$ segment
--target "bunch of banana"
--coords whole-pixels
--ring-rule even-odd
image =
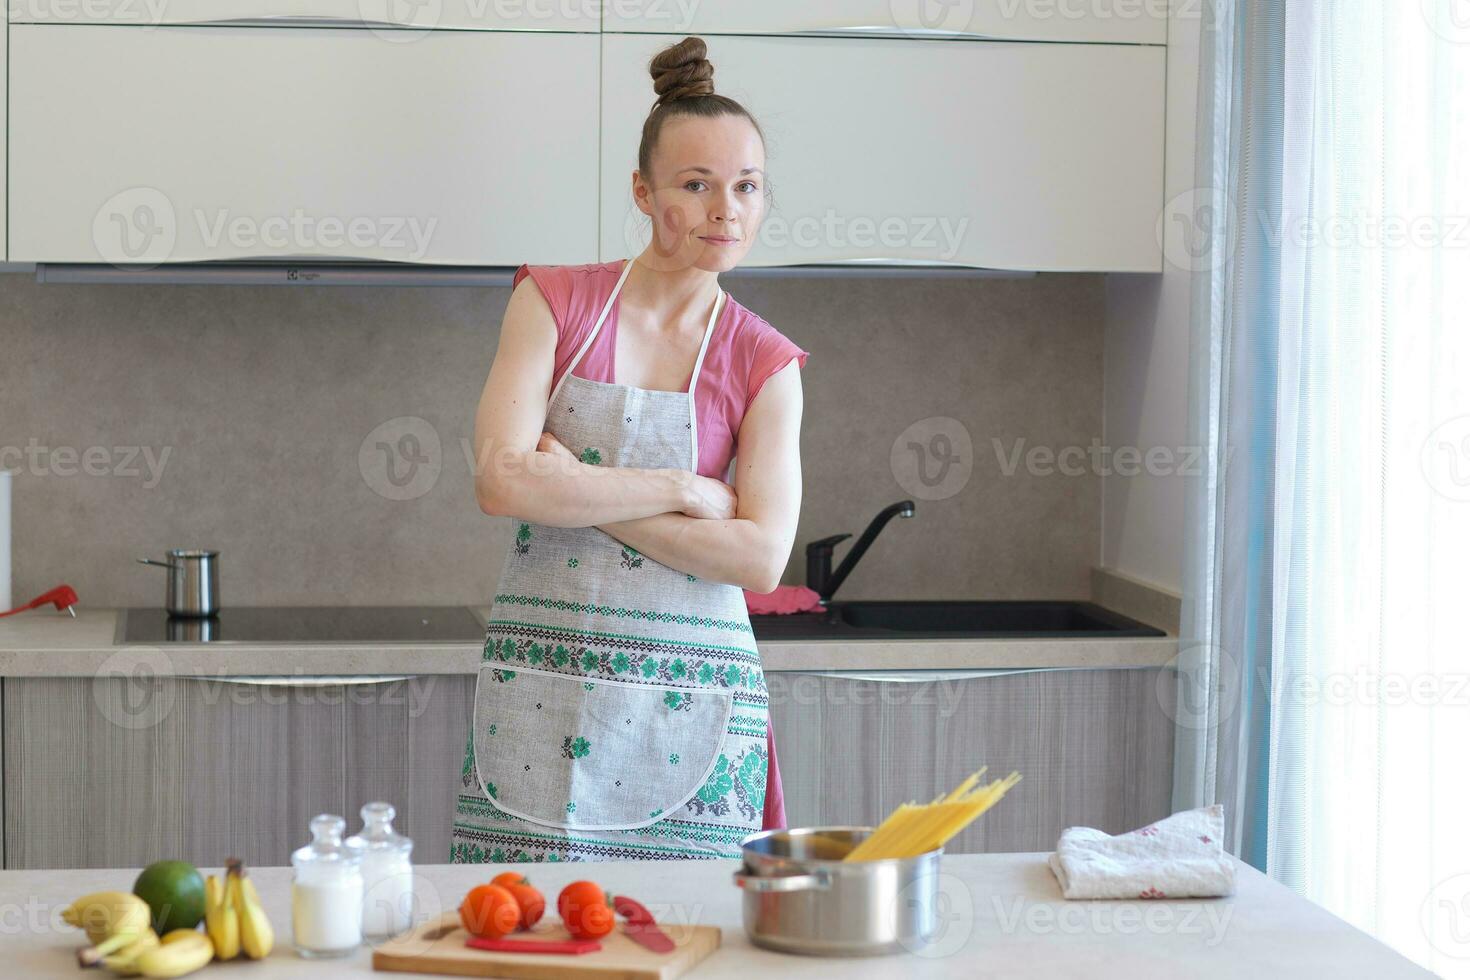
[[[136,976],[139,972],[135,963],[143,953],[160,946],[160,938],[150,926],[140,935],[118,933],[117,936],[125,936],[124,944],[119,946],[119,942],[115,937],[104,940],[96,946],[79,951],[78,960],[84,966],[104,966],[121,976]]]
[[[214,958],[215,950],[210,938],[196,929],[179,928],[169,932],[151,948],[145,949],[126,965],[124,975],[140,975],[146,978],[176,978],[196,971],[208,964]]]
[[[240,954],[240,920],[235,902],[236,889],[228,884],[229,878],[223,884],[218,876],[210,875],[205,878],[205,928],[213,946],[216,958],[223,961],[233,959]]]
[[[274,943],[274,933],[253,883],[245,874],[242,861],[230,858],[224,881],[212,875],[206,878],[205,924],[217,958],[224,961],[242,954],[251,959],[260,959],[270,954]]]
[[[151,926],[149,906],[140,898],[128,892],[110,891],[92,893],[79,898],[60,914],[67,924],[84,929],[88,939],[94,946],[119,935],[130,936],[135,939]],[[121,947],[115,944],[111,948],[115,950]]]

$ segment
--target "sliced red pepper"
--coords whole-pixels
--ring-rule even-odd
[[[479,937],[471,937],[466,940],[466,945],[473,948],[501,952],[538,953],[575,955],[593,952],[601,950],[601,943],[595,940],[540,940],[503,938],[499,939],[487,939]]]

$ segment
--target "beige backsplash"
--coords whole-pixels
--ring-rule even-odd
[[[513,522],[484,516],[475,505],[464,446],[509,289],[39,285],[27,274],[0,275],[0,464],[15,468],[14,589],[17,602],[65,580],[76,587],[85,606],[152,605],[163,601],[163,574],[133,562],[171,546],[220,548],[226,605],[481,603],[492,593]],[[1085,597],[1099,553],[1101,480],[1096,476],[1006,474],[996,449],[1085,446],[1102,434],[1103,279],[1095,275],[1044,275],[1031,279],[725,279],[729,292],[812,353],[804,373],[803,513],[785,582],[804,582],[804,542],[845,530],[856,536],[881,507],[908,496],[889,467],[892,442],[910,424],[937,415],[959,420],[974,439],[975,467],[966,487],[943,501],[918,500],[914,519],[892,521],[839,592],[844,598]],[[392,500],[374,491],[359,464],[359,448],[379,423],[406,415],[426,419],[442,440],[442,472],[429,491],[411,500]]]

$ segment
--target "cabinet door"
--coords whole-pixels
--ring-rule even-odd
[[[404,44],[423,31],[438,29],[479,30],[570,31],[598,32],[601,24],[594,4],[489,3],[484,0],[438,0],[406,3],[395,0],[169,0],[165,3],[146,0],[88,0],[84,2],[18,3],[11,23],[88,24],[123,26],[194,25],[283,26],[306,27],[339,26],[382,31],[384,40]]]
[[[596,35],[432,31],[410,44],[387,44],[369,31],[222,27],[143,30],[128,27],[15,25],[10,30],[12,92],[10,139],[10,240],[16,261],[138,263],[297,257],[371,259],[434,264],[510,265],[526,262],[587,262],[596,258],[597,39]]]
[[[355,831],[362,804],[382,799],[398,807],[397,828],[415,840],[414,860],[425,864],[446,862],[473,696],[473,676],[425,675],[369,685],[317,684],[295,680],[284,686],[167,677],[31,678],[4,681],[4,835],[6,868],[129,867],[170,856],[216,869],[231,855],[257,865],[281,865],[308,837],[307,821],[321,811],[343,814]]]
[[[779,0],[706,0],[690,7],[661,0],[629,0],[609,6],[604,19],[605,31],[711,34],[783,34],[804,33],[975,38],[1165,44],[1168,0],[1091,0],[1085,3],[1068,3],[1063,0],[987,0],[941,3],[924,0]]]
[[[1174,680],[1155,669],[1020,672],[987,677],[908,682],[784,672],[768,673],[772,718],[789,826],[875,825],[902,802],[933,799],[985,765],[987,781],[1017,770],[1024,778],[995,806],[946,846],[952,853],[1053,850],[1061,830],[1078,824],[1120,834],[1170,813],[1173,741],[1172,715]]]
[[[1160,271],[1161,255],[1155,231],[1162,197],[1164,56],[1162,48],[1138,46],[772,37],[723,37],[711,42],[718,89],[749,108],[765,131],[770,205],[746,265],[767,266],[860,261],[928,263],[1039,271]],[[604,35],[601,260],[606,261],[642,251],[651,225],[633,204],[629,176],[636,165],[638,139],[653,98],[646,63],[673,36]]]

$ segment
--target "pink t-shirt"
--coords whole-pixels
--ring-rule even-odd
[[[698,474],[723,480],[735,453],[736,439],[743,416],[767,379],[795,358],[803,366],[809,354],[728,295],[709,340],[695,395],[699,442]],[[593,327],[622,270],[622,259],[600,264],[545,266],[520,265],[514,276],[513,288],[529,273],[547,301],[559,330],[552,383],[553,389]],[[614,383],[614,352],[620,293],[596,338],[573,372],[573,376],[603,383]]]

